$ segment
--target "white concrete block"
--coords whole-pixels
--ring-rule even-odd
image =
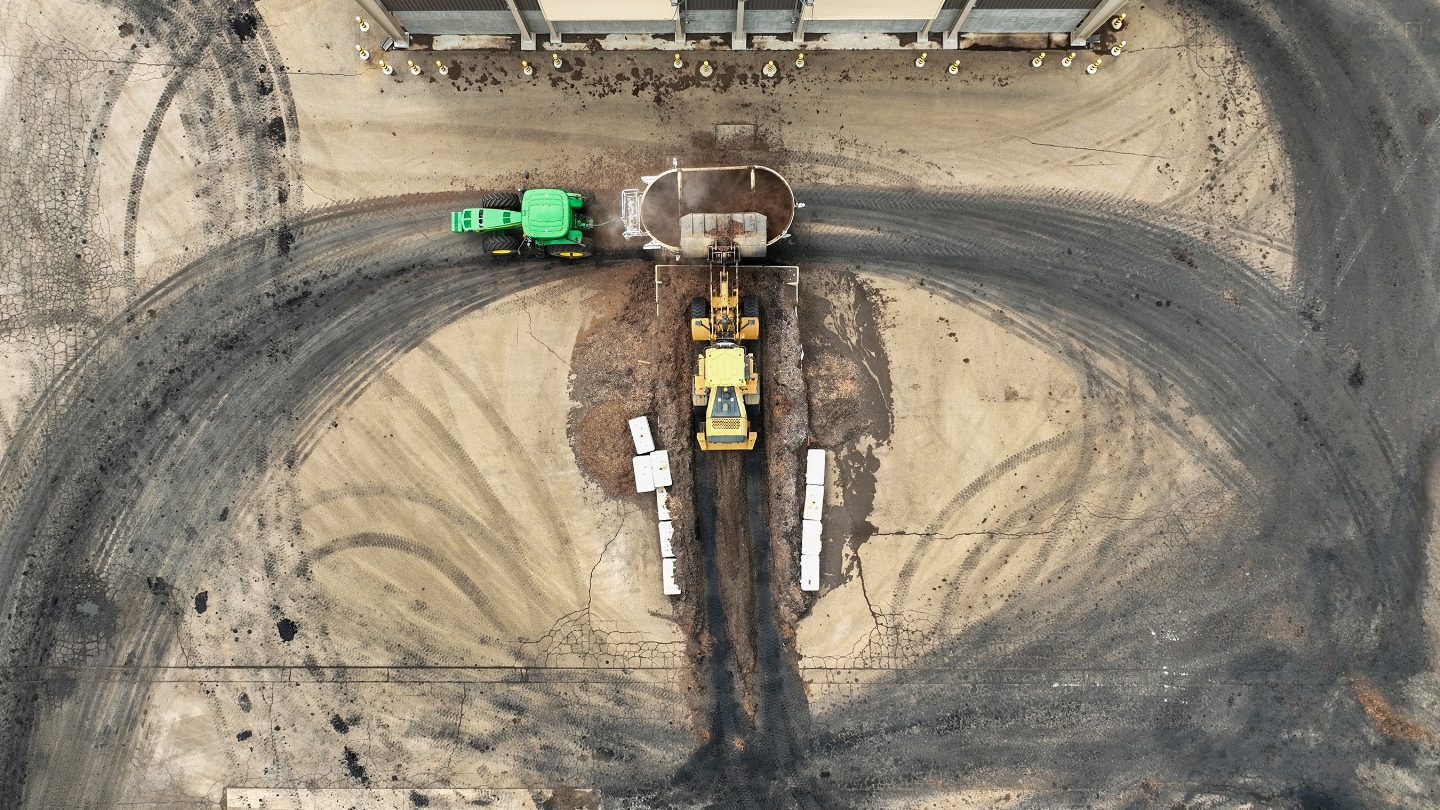
[[[648,454],[656,449],[647,416],[642,415],[628,421],[636,453],[641,455]]]
[[[818,555],[802,555],[801,562],[800,586],[802,591],[819,591],[819,560]]]
[[[668,506],[669,496],[666,488],[657,486],[655,490],[657,501],[657,518],[661,521],[669,521],[671,518]]]
[[[822,523],[817,520],[802,520],[802,555],[812,556],[820,554],[821,546]]]
[[[655,489],[655,485],[650,457],[646,455],[639,455],[632,458],[637,492],[650,492]]]
[[[824,497],[824,487],[820,485],[806,485],[802,519],[819,521],[822,516]]]
[[[655,485],[667,487],[672,485],[671,473],[668,458],[668,451],[662,450],[655,450],[649,454],[652,468]]]
[[[809,449],[807,453],[807,459],[805,481],[806,485],[818,485],[822,486],[826,483],[825,479],[826,469],[826,451],[822,449]]]
[[[662,575],[663,593],[666,595],[679,595],[681,591],[675,579],[674,571],[675,561],[673,558],[664,558],[662,561]]]
[[[665,520],[658,523],[661,554],[662,558],[674,558],[673,541],[674,531],[672,521]]]

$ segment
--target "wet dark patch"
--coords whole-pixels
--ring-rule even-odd
[[[253,707],[251,700],[247,693],[242,692],[238,697],[237,701],[241,711],[247,713],[251,711]]]
[[[430,799],[423,794],[417,791],[411,790],[409,797],[413,806],[422,808],[430,806]]]
[[[342,734],[347,734],[350,729],[350,727],[346,720],[336,713],[330,720],[330,724],[335,731]]]
[[[118,32],[120,37],[131,37],[134,33],[134,28],[133,24],[126,22],[128,23],[123,23],[118,26]]]
[[[223,507],[217,517],[217,521],[224,522],[228,520],[229,512],[229,507]]]
[[[197,614],[201,614],[205,613],[208,607],[208,591],[201,591],[194,596],[194,609]]]
[[[295,237],[294,233],[288,224],[282,224],[277,231],[277,249],[280,256],[288,256],[295,241]],[[308,290],[306,294],[308,297]]]
[[[260,79],[255,84],[257,94],[261,96],[266,96],[273,92],[274,88],[273,82],[267,79]]]
[[[1357,361],[1352,366],[1347,377],[1347,384],[1353,388],[1358,388],[1364,385],[1366,378],[1364,370],[1361,364]]]
[[[278,145],[283,145],[286,141],[286,130],[284,121],[282,117],[276,115],[268,124],[265,129],[265,137]]]
[[[257,17],[250,13],[241,13],[232,16],[229,20],[229,24],[233,33],[242,41],[254,39],[258,21]]]
[[[540,810],[599,810],[599,795],[592,791],[561,787],[554,789],[549,796],[539,803]]]
[[[345,766],[346,774],[351,778],[359,780],[363,785],[368,786],[370,782],[364,766],[360,764],[358,754],[348,747],[343,748],[343,757],[342,762]]]
[[[243,742],[249,739],[253,736],[253,732],[248,729],[237,733],[236,737],[237,741]]]
[[[288,618],[281,618],[276,625],[278,634],[282,641],[287,643],[293,640],[298,630],[297,624],[292,620]]]

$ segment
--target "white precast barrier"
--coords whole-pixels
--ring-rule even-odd
[[[805,488],[805,497],[802,518],[807,520],[821,521],[824,497],[824,485],[811,485],[807,484]]]
[[[673,485],[667,451],[656,449],[647,415],[643,415],[627,421],[637,455],[632,458],[637,493],[655,492],[657,524],[662,566],[662,587],[664,595],[679,595],[681,591],[675,579],[674,529],[669,508],[669,494],[667,488]]]
[[[636,454],[643,455],[653,452],[655,447],[647,416],[642,415],[628,421],[629,427],[635,447]]]
[[[805,480],[805,484],[823,486],[825,482],[826,464],[826,451],[822,449],[809,449],[807,453],[807,460]]]
[[[632,458],[637,493],[653,492],[656,488],[650,455],[639,455]]]
[[[801,562],[800,585],[802,591],[819,591],[819,555],[801,555]]]
[[[662,558],[662,573],[663,593],[666,595],[679,595],[681,592],[679,587],[675,580],[674,572],[675,558]]]
[[[821,549],[821,539],[822,525],[820,521],[808,520],[802,520],[802,556],[818,556]]]
[[[662,450],[654,450],[650,455],[654,483],[658,487],[669,487],[672,483],[670,468],[668,458],[668,451]]]
[[[802,515],[802,537],[800,586],[802,591],[819,591],[819,557],[822,546],[822,517],[825,493],[824,488],[826,477],[826,451],[822,449],[811,449],[807,451],[805,477],[805,493]]]

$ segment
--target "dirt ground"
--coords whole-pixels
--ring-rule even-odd
[[[1125,52],[1091,76],[1016,52],[961,52],[961,74],[915,69],[906,52],[820,52],[766,80],[763,54],[717,52],[710,80],[658,53],[577,51],[523,79],[517,53],[445,52],[451,75],[386,76],[353,55],[360,36],[349,2],[8,0],[0,5],[0,101],[11,114],[0,157],[0,596],[5,660],[0,672],[0,804],[32,807],[310,806],[1207,808],[1427,807],[1437,805],[1436,537],[1435,248],[1436,21],[1422,3],[1132,4]],[[618,236],[618,192],[673,165],[762,164],[782,172],[805,205],[770,260],[801,267],[798,291],[783,272],[754,274],[765,312],[763,452],[722,458],[695,455],[687,400],[693,350],[681,319],[698,280],[677,270],[655,282],[652,258]],[[520,184],[595,189],[600,257],[577,264],[481,262],[474,239],[448,233],[447,211]],[[645,413],[672,457],[679,599],[662,596],[654,498],[632,492],[626,419]],[[800,463],[808,446],[830,454],[820,593],[798,591]]]

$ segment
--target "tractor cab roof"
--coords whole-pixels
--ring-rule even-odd
[[[565,191],[557,189],[532,189],[524,193],[521,209],[524,233],[531,238],[542,239],[552,239],[564,237],[572,228],[572,211],[569,198]]]

